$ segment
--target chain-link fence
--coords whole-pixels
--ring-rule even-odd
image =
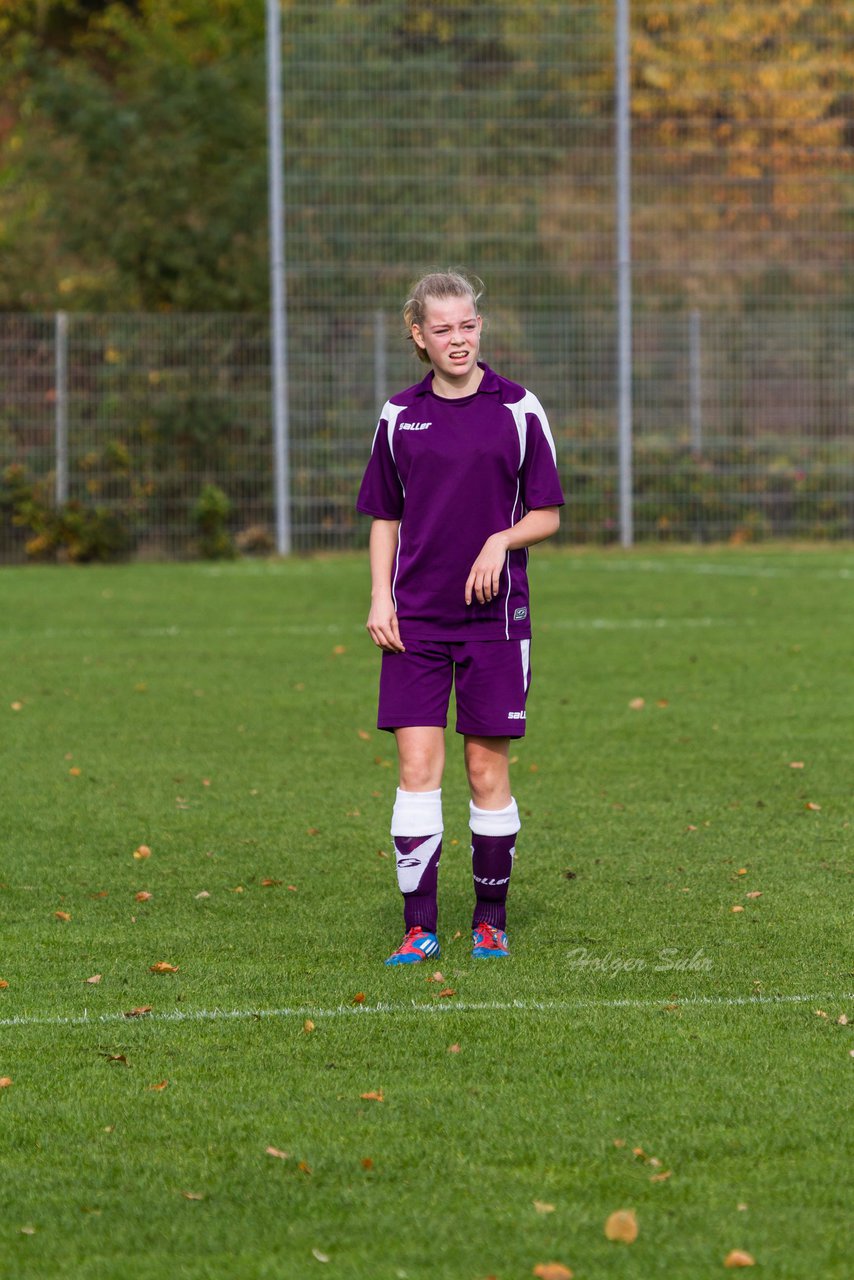
[[[38,512],[64,503],[92,524],[90,544],[68,531],[65,543],[83,559],[120,551],[151,557],[271,550],[274,527],[267,320],[249,316],[13,317],[0,317],[0,451],[4,475],[1,555],[7,560],[54,551]],[[774,311],[737,317],[699,311],[650,314],[635,321],[635,389],[634,489],[636,534],[640,539],[755,539],[768,536],[854,537],[854,397],[851,390],[854,316],[815,309],[796,316]],[[380,311],[365,316],[314,310],[292,315],[291,480],[295,550],[335,549],[361,545],[366,531],[353,506],[379,408],[388,394],[422,376],[397,316]],[[612,312],[502,312],[488,319],[483,350],[487,361],[535,389],[550,414],[568,499],[561,535],[565,540],[607,543],[617,538],[617,447],[614,429],[615,322]],[[218,521],[226,541],[206,543],[210,521]],[[27,515],[25,490],[38,488]]]
[[[384,396],[422,375],[400,333],[400,308],[412,279],[426,269],[455,265],[474,271],[486,281],[484,356],[494,367],[537,392],[553,421],[569,500],[561,537],[608,542],[618,537],[614,5],[550,0],[282,0],[291,501],[295,550],[355,546],[366,534],[352,503]],[[631,0],[631,73],[635,537],[686,539],[853,536],[854,324],[854,10],[848,0]],[[0,457],[3,467],[0,555],[52,554],[58,538],[69,555],[119,551],[158,556],[268,547],[274,530],[268,324],[259,298],[246,314],[91,316],[73,311],[77,276],[68,275],[68,322],[51,315],[0,316]],[[127,260],[152,285],[157,245],[144,237],[158,218],[146,205],[120,242],[143,246]],[[220,226],[207,254],[205,208],[187,217],[201,259],[226,262]],[[149,116],[145,97],[136,104],[141,129],[157,139],[162,104]],[[263,50],[257,40],[257,127],[262,119]],[[48,513],[58,500],[73,527],[58,530]],[[233,228],[244,253],[258,228]],[[246,166],[258,162],[259,137],[246,143]],[[141,165],[146,151],[130,133],[126,144]],[[115,208],[118,220],[135,216],[134,201]],[[181,255],[175,252],[166,274],[181,276]]]

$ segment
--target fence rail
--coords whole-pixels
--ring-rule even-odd
[[[159,558],[271,550],[275,531],[268,319],[254,315],[73,315],[0,315],[0,557],[7,563],[34,557],[108,558],[114,555]],[[634,316],[633,487],[637,539],[744,540],[775,536],[838,538],[854,536],[854,316],[814,307],[799,313],[654,312]],[[366,525],[353,510],[379,407],[387,395],[422,376],[395,315],[322,310],[291,315],[291,496],[294,550],[344,549],[364,545]],[[533,389],[548,408],[568,500],[561,535],[565,541],[607,543],[618,539],[618,452],[615,379],[616,317],[610,312],[500,312],[489,317],[482,350],[489,364]],[[221,535],[210,541],[211,520]]]

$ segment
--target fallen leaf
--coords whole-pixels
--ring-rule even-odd
[[[532,1274],[540,1280],[572,1280],[573,1272],[562,1264],[555,1262],[537,1264],[533,1269]]]
[[[384,850],[378,848],[376,856],[380,858],[387,859],[390,855]]]
[[[147,1087],[149,1091],[164,1091],[169,1085],[169,1080],[164,1080],[160,1082],[152,1084]]]
[[[443,975],[438,970],[424,979],[428,982],[437,983],[443,983],[446,981]]]
[[[368,1157],[361,1159],[361,1164],[362,1168],[368,1171],[372,1170],[374,1167],[374,1163],[372,1159]]]
[[[686,831],[693,832],[698,831],[698,826],[689,824],[685,829]]]
[[[116,1062],[128,1066],[130,1065],[125,1054],[119,1054],[103,1053],[102,1055],[107,1062]]]
[[[103,899],[109,896],[108,891],[97,891],[99,892],[90,893],[89,896],[91,899],[96,900]]]
[[[345,645],[338,644],[333,647],[332,652],[334,656],[340,656],[346,653],[347,649]]]
[[[371,735],[369,732],[360,729],[358,732],[358,736],[361,740],[366,741],[371,741]]]
[[[448,1046],[448,1052],[456,1054],[460,1053],[462,1047],[457,1043]]]
[[[843,1013],[836,1019],[837,1025],[845,1026],[849,1026],[849,1020],[847,1016]]]
[[[261,881],[261,887],[274,887],[279,886],[284,882],[280,879],[266,878]]]
[[[84,983],[91,985],[95,985],[99,984],[102,980],[102,974],[95,974],[86,979]]]
[[[438,993],[438,998],[444,998],[453,997],[456,993],[455,989],[447,987],[442,990]]]
[[[147,1006],[142,1006],[136,1007],[128,1011],[124,1012],[123,1016],[128,1018],[135,1017],[141,1017],[146,1015],[151,1012],[153,1007],[145,1005]]]
[[[653,1183],[663,1182],[669,1179],[672,1175],[672,1170],[666,1170],[651,1176],[650,1181]]]
[[[298,891],[296,885],[289,884],[286,887],[289,891],[296,892]]]
[[[661,698],[657,700],[656,705],[659,708],[665,708],[669,706],[669,700]]]
[[[628,705],[631,710],[642,710],[645,706],[645,699],[638,697],[631,700]]]
[[[210,779],[204,778],[202,780],[202,785],[205,787],[210,787],[211,783]]]
[[[459,939],[463,936],[462,931],[458,930],[453,936],[452,941],[455,941]]]
[[[744,911],[744,906],[737,904],[731,907],[730,910],[731,913],[740,913]]]
[[[234,887],[231,891],[236,894],[241,894],[245,892],[245,886],[239,885]]]
[[[152,900],[152,893],[147,891],[141,891],[135,894],[135,900],[140,902],[144,902]]]
[[[13,1082],[12,1078],[4,1076],[5,1077],[0,1077],[0,1088],[7,1088],[12,1086]]]
[[[272,1146],[268,1146],[265,1150],[265,1154],[266,1154],[272,1157],[285,1160],[289,1158],[289,1153]]]
[[[619,1210],[609,1215],[604,1227],[604,1232],[608,1241],[632,1244],[638,1237],[638,1224],[634,1210]]]
[[[737,874],[740,876],[748,874],[748,869],[746,868],[742,868],[738,870]]]
[[[748,1210],[748,1204],[745,1202],[739,1202],[736,1207],[738,1212],[739,1211],[743,1212]]]
[[[298,1170],[307,1176],[311,1176],[312,1171],[309,1165],[304,1161],[299,1161],[297,1167]]]
[[[69,913],[62,911],[56,911],[54,914],[56,919],[66,922],[71,921],[72,917]]]
[[[315,827],[308,827],[307,830],[307,834],[311,836],[316,836],[320,834],[320,830]]]
[[[364,1003],[366,998],[365,993],[359,992],[353,997],[352,1004],[359,1005]]]
[[[306,1019],[303,1024],[303,1028],[302,1029],[304,1034],[311,1034],[315,1029],[315,1023],[310,1019]]]
[[[69,770],[69,775],[72,776],[77,777],[81,776],[82,772],[81,768],[76,766],[72,766]]]
[[[751,1266],[755,1266],[755,1260],[750,1254],[745,1251],[739,1250],[733,1250],[724,1258],[724,1266],[727,1268],[738,1268]]]
[[[133,857],[137,860],[143,860],[149,858],[151,855],[151,849],[146,845],[141,845],[133,852]]]
[[[179,972],[179,967],[164,961],[160,961],[149,966],[151,972],[158,974],[175,973]]]
[[[369,1100],[379,1102],[384,1102],[384,1095],[382,1090],[359,1094],[362,1100]]]
[[[756,899],[762,895],[762,891],[755,890],[746,893],[746,898],[751,900]]]
[[[16,712],[22,711],[23,707],[23,703],[19,701],[15,701],[10,704],[11,709]]]
[[[790,762],[789,767],[792,769],[804,769],[804,762],[797,761],[795,762]]]
[[[202,1193],[193,1192],[182,1190],[181,1195],[186,1199],[190,1201],[203,1201],[206,1196]]]
[[[534,1200],[533,1205],[537,1213],[544,1215],[550,1214],[555,1211],[555,1205],[537,1200]]]
[[[638,1158],[642,1159],[645,1161],[647,1157],[646,1153],[643,1148],[639,1146],[632,1148],[632,1154]]]
[[[25,1235],[32,1236],[36,1234],[36,1228],[28,1225],[20,1228],[20,1233]]]
[[[815,1015],[820,1017],[826,1019],[828,1018],[828,1014],[824,1011],[820,1009],[814,1010]]]
[[[330,1260],[330,1256],[315,1248],[313,1248],[311,1252],[313,1257],[319,1262],[324,1263],[328,1263]]]
[[[210,898],[211,894],[207,891],[202,891],[193,896],[197,900]]]
[[[9,988],[9,982],[4,979],[0,979],[0,989],[4,989],[4,990]]]
[[[816,811],[816,812],[821,810],[821,805],[813,802],[808,802],[805,804],[805,808],[810,811]],[[746,1265],[744,1264],[736,1264],[739,1265]],[[745,1264],[748,1265],[753,1265],[751,1264]]]

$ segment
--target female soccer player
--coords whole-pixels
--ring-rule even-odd
[[[528,547],[555,534],[563,499],[549,424],[538,399],[523,387],[504,379],[478,360],[482,324],[475,285],[460,273],[427,274],[418,282],[404,308],[404,323],[421,361],[431,366],[424,380],[392,397],[383,407],[357,503],[358,510],[374,518],[370,535],[371,605],[366,629],[382,652],[378,727],[395,733],[400,777],[391,825],[406,935],[386,964],[410,964],[437,957],[437,880],[443,833],[441,795],[448,703],[453,682],[469,787],[475,905],[472,924],[474,957],[507,956],[505,903],[520,822],[509,780],[509,741],[524,736],[530,669],[530,618],[526,568]]]

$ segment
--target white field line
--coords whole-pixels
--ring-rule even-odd
[[[702,996],[651,999],[615,998],[583,998],[565,1001],[534,1001],[528,1000],[473,1002],[437,999],[430,1003],[412,1001],[405,1003],[348,1004],[324,1008],[310,1005],[277,1008],[176,1010],[160,1013],[152,1012],[140,1018],[129,1017],[123,1013],[89,1014],[87,1010],[76,1016],[53,1016],[23,1015],[0,1019],[0,1029],[36,1026],[72,1026],[114,1024],[135,1021],[178,1023],[278,1019],[440,1015],[444,1014],[490,1012],[504,1013],[561,1014],[587,1009],[629,1009],[657,1011],[667,1006],[735,1008],[742,1007],[766,1007],[793,1004],[828,1004],[832,1006],[854,999],[854,994],[799,994],[759,995],[724,997]]]

